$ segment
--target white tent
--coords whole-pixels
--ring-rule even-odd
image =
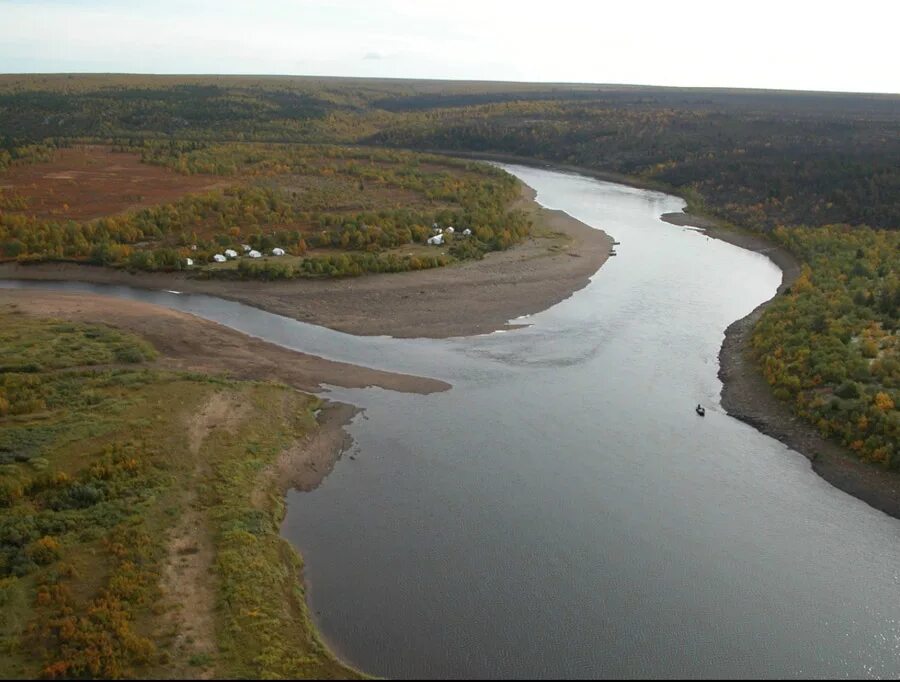
[[[468,228],[464,230],[462,234],[465,236],[470,236],[472,233],[471,229],[468,229]]]
[[[439,234],[428,239],[427,242],[430,245],[443,245],[444,234]]]
[[[215,254],[213,257],[214,261],[219,263],[224,262],[227,260],[225,256],[221,254]]]
[[[258,251],[254,250],[250,250],[252,251],[249,251],[248,256],[251,258],[260,258],[262,254]]]
[[[193,259],[189,258],[187,258],[185,259],[187,267],[188,266],[193,266],[194,264],[194,263]]]
[[[250,252],[252,249],[251,245],[243,244],[241,246],[244,252]]]
[[[238,255],[236,251],[232,249],[227,249],[225,252],[225,256],[228,258],[236,258]]]
[[[455,232],[455,230],[453,226],[449,226],[446,228],[446,232],[451,233],[451,234]]]
[[[281,248],[277,247],[272,249],[272,252],[273,256],[281,256],[285,255],[285,251]]]

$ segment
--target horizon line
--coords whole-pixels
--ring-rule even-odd
[[[482,84],[555,86],[573,88],[612,88],[711,91],[737,91],[834,95],[849,95],[891,97],[900,97],[900,93],[896,92],[849,90],[822,90],[795,88],[732,86],[663,85],[643,83],[606,83],[579,81],[541,81],[463,78],[445,78],[389,76],[355,76],[273,73],[168,73],[148,72],[82,71],[67,72],[63,71],[37,72],[0,72],[0,78],[14,76],[33,77],[48,76],[67,77],[114,76],[146,76],[164,78],[279,78],[412,82],[447,83],[477,83]]]

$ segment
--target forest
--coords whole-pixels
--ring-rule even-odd
[[[52,139],[135,137],[143,139],[216,140],[355,144],[455,151],[506,153],[639,177],[694,195],[706,210],[740,225],[769,230],[780,224],[861,224],[890,229],[900,228],[900,112],[899,96],[684,88],[271,77],[29,76],[0,76],[0,148],[7,150]]]
[[[840,225],[815,228],[777,228],[775,238],[802,258],[806,264],[796,282],[768,308],[753,332],[752,349],[777,397],[790,402],[798,414],[815,424],[823,435],[838,439],[862,458],[894,470],[900,470],[900,413],[897,408],[900,400],[900,232]]]

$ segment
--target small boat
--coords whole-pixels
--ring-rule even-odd
[[[696,413],[700,416],[705,416],[705,408],[704,409],[699,403],[695,409]]]
[[[610,250],[609,255],[610,256],[616,256],[617,254],[614,250]]]

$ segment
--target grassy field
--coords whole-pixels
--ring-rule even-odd
[[[301,559],[278,534],[284,503],[279,482],[269,472],[279,454],[316,430],[317,400],[284,386],[165,371],[155,366],[156,351],[140,339],[104,326],[36,319],[8,305],[0,311],[0,583],[0,675],[13,678],[36,677],[340,677],[357,676],[334,659],[318,639],[307,615],[300,576]]]

